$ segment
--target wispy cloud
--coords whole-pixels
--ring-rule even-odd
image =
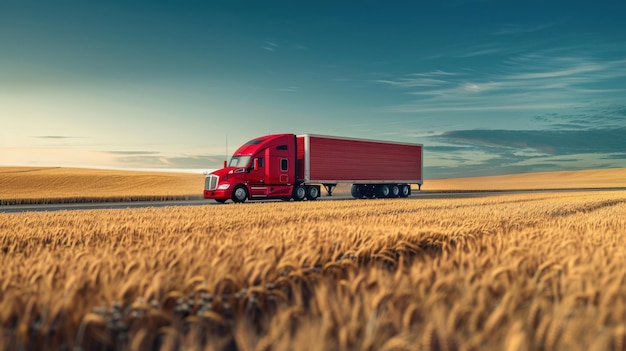
[[[287,87],[275,89],[278,91],[285,92],[294,92],[298,91],[298,87],[292,86],[291,87]]]
[[[456,73],[439,70],[422,73],[411,73],[401,77],[391,78],[387,75],[385,78],[370,80],[373,82],[387,85],[400,88],[433,87],[436,87],[451,84],[450,77],[462,75],[462,73]],[[377,76],[385,76],[384,74],[378,73]]]
[[[68,136],[54,135],[45,135],[43,136],[32,136],[32,138],[41,139],[74,139],[79,137]]]
[[[483,48],[485,49],[481,49],[463,52],[456,55],[456,57],[461,58],[468,58],[482,56],[491,55],[493,54],[505,52],[506,50],[502,48]]]
[[[0,160],[2,164],[9,165],[46,166],[91,167],[131,168],[136,169],[158,168],[165,169],[217,169],[222,168],[226,155],[168,155],[162,152],[141,150],[137,151],[116,150],[112,151],[101,151],[86,149],[38,147],[14,147],[12,148],[0,148]]]
[[[587,56],[565,55],[552,56],[543,52],[511,58],[489,71],[475,72],[467,70],[445,77],[446,84],[433,87],[396,87],[416,99],[388,107],[387,112],[446,117],[451,114],[465,116],[475,122],[489,116],[502,116],[482,125],[475,125],[475,129],[451,129],[437,135],[421,137],[425,144],[435,144],[427,158],[429,176],[443,177],[454,176],[459,172],[472,175],[500,174],[535,171],[615,167],[626,167],[626,138],[626,109],[622,100],[626,87],[621,83],[626,75],[625,60],[604,60]],[[484,128],[494,122],[504,121],[496,130]],[[519,119],[509,116],[523,116],[527,123],[517,123]]]
[[[156,155],[160,153],[156,151],[155,151],[104,151],[107,153],[117,155]]]
[[[269,51],[274,51],[278,48],[278,44],[274,42],[268,41],[266,41],[263,46],[263,49]]]
[[[515,74],[505,77],[512,80],[531,80],[544,79],[557,78],[571,76],[575,76],[590,72],[606,71],[610,68],[610,64],[583,64],[585,63],[563,70],[557,70],[541,72],[536,72]],[[584,76],[581,78],[585,78]]]
[[[519,25],[509,24],[494,32],[493,35],[501,36],[506,35],[511,35],[526,34],[545,30],[554,26],[553,24],[547,24],[532,26]]]
[[[427,138],[425,145],[439,143],[440,146],[425,147],[425,156],[430,176],[437,177],[453,176],[461,170],[464,174],[473,175],[500,174],[563,169],[580,169],[618,167],[626,167],[626,140],[622,137],[626,132],[626,126],[619,128],[604,128],[580,130],[491,130],[486,129],[450,131]]]
[[[495,148],[524,149],[531,149],[545,155],[564,155],[588,153],[605,153],[620,152],[626,150],[626,127],[610,129],[570,130],[466,130],[450,131],[436,137],[437,140],[444,141],[451,144],[462,144]]]
[[[601,107],[593,106],[583,109],[579,109],[572,113],[564,114],[556,113],[544,114],[535,116],[533,120],[550,129],[559,130],[565,129],[569,130],[584,129],[617,129],[626,128],[626,106],[615,105],[613,106],[605,106]]]
[[[382,79],[378,80],[374,80],[374,82],[385,84],[393,86],[405,88],[424,87],[431,87],[443,85],[448,84],[448,82],[444,80],[428,78],[399,78],[396,80],[388,80]]]
[[[426,77],[441,76],[454,76],[463,75],[462,73],[458,73],[445,71],[441,70],[435,70],[430,72],[424,73],[412,73],[408,75],[411,76]]]
[[[389,112],[402,113],[423,113],[446,112],[462,112],[466,113],[471,112],[485,112],[530,111],[544,109],[560,109],[572,107],[572,105],[564,103],[562,104],[555,103],[535,104],[512,104],[504,102],[500,104],[489,106],[476,106],[465,104],[457,104],[453,105],[447,104],[424,106],[421,104],[396,106],[388,110]]]
[[[288,49],[292,50],[301,51],[307,50],[310,48],[309,47],[303,44],[297,43],[289,43],[281,42],[280,45],[277,41],[268,40],[263,43],[262,47],[264,50],[273,52],[278,50],[279,49]]]
[[[403,95],[409,94],[417,99],[388,107],[385,111],[395,113],[413,113],[502,111],[570,109],[587,106],[593,102],[604,101],[615,101],[626,91],[626,87],[621,87],[610,83],[616,79],[626,77],[626,64],[622,61],[605,61],[591,58],[567,56],[552,57],[539,54],[535,54],[510,59],[490,70],[481,72],[467,70],[456,72],[442,71],[409,74],[370,81],[402,90]]]
[[[185,169],[198,169],[202,168],[209,169],[215,169],[223,167],[223,161],[227,158],[223,155],[191,155],[169,156],[158,154],[119,154],[119,152],[114,152],[115,160],[117,164],[126,167],[170,168]]]
[[[93,151],[87,149],[40,147],[12,147],[10,148],[0,148],[0,163],[7,165],[25,165],[48,166],[57,166],[61,165],[73,167],[88,167],[112,164],[114,160],[114,156],[104,152]]]

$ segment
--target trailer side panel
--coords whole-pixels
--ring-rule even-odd
[[[330,183],[337,182],[361,182],[365,183],[382,182],[414,183],[422,185],[422,144],[416,144],[400,143],[311,135],[298,136],[298,147],[303,146],[304,152],[302,156],[303,170],[302,179],[308,182]]]

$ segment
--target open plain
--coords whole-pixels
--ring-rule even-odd
[[[275,202],[238,205],[43,212],[0,214],[0,350],[29,349],[54,350],[428,350],[621,350],[626,346],[626,235],[626,190],[508,194],[452,199],[422,198],[285,203]],[[122,201],[192,198],[202,189],[202,175],[47,168],[4,168],[0,174],[2,204],[27,203]],[[423,188],[430,191],[574,188],[577,183],[591,188],[623,188],[624,169],[605,170],[426,181]]]
[[[626,263],[626,191],[500,195],[461,199],[393,199],[153,208],[143,209],[0,214],[0,349],[97,350],[319,350],[622,350],[626,344]]]

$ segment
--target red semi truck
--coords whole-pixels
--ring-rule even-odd
[[[224,168],[214,171],[205,177],[204,198],[223,203],[230,199],[238,204],[249,199],[317,200],[322,185],[330,196],[335,186],[341,183],[352,183],[351,193],[354,198],[371,198],[406,197],[411,194],[411,184],[416,184],[420,190],[423,181],[422,144],[415,144],[314,135],[274,134],[253,139],[238,148]]]

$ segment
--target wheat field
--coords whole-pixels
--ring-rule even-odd
[[[50,167],[0,167],[0,205],[32,204],[45,203],[73,203],[115,201],[162,200],[178,200],[202,198],[202,192],[204,184],[204,175],[198,174],[163,172],[152,172]]]
[[[396,199],[244,204],[240,205],[0,214],[0,350],[490,350],[623,350],[626,344],[626,191],[522,194],[458,199]]]

